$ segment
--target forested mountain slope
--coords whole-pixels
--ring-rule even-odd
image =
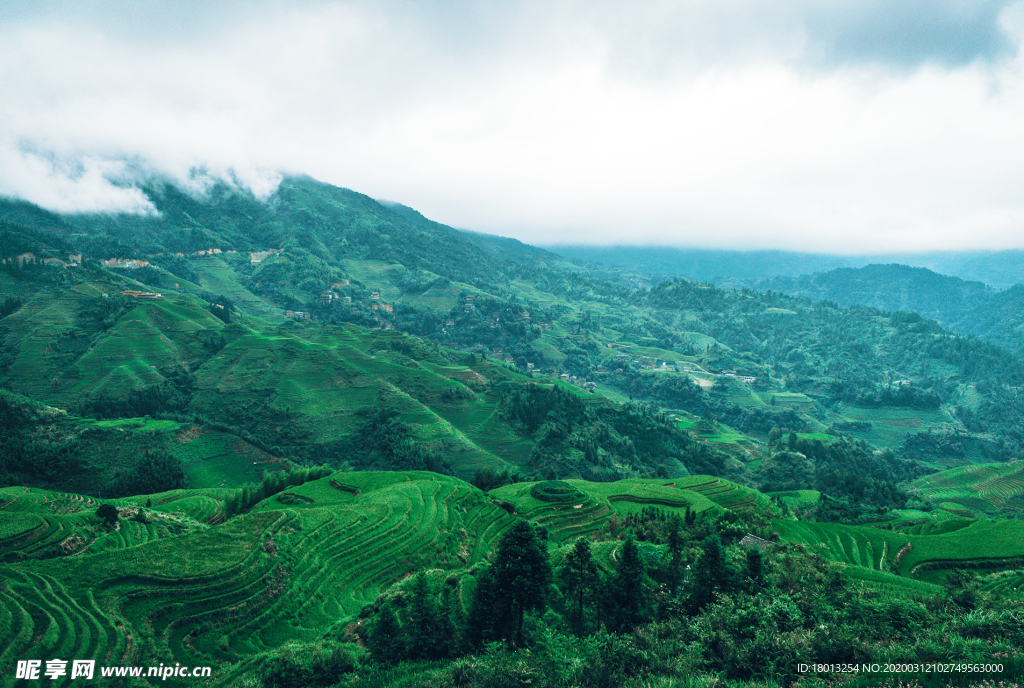
[[[869,306],[884,311],[911,311],[935,320],[954,332],[981,337],[1018,354],[1024,353],[1024,286],[1019,285],[1000,292],[979,282],[969,282],[925,269],[892,264],[840,269],[797,277],[780,277],[764,280],[748,281],[747,285],[760,291],[774,291],[818,301],[832,301],[844,307],[855,305]]]
[[[478,470],[601,479],[706,471],[762,486],[813,489],[887,508],[907,502],[895,484],[943,467],[1018,458],[1024,445],[1021,361],[991,344],[954,335],[923,316],[676,280],[642,290],[591,276],[549,253],[511,240],[460,232],[427,219],[411,209],[304,178],[288,178],[265,203],[223,184],[197,196],[156,180],[143,189],[160,213],[150,216],[56,215],[16,201],[0,204],[4,248],[0,383],[12,391],[82,418],[111,419],[150,416],[175,424],[152,449],[185,456],[175,433],[190,438],[190,426],[235,437],[274,460],[452,471],[468,477]],[[810,468],[773,459],[792,450],[811,462]],[[988,293],[968,284],[966,294]]]

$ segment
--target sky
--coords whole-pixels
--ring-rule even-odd
[[[212,179],[225,179],[268,198],[284,175],[303,174],[377,198],[403,203],[444,224],[539,243],[637,244],[851,253],[1024,247],[1024,0],[649,0],[639,3],[598,0],[435,0],[317,1],[3,0],[0,9],[0,191],[56,211],[154,212],[133,181],[162,174],[201,194]]]

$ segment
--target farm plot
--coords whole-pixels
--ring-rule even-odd
[[[491,491],[490,496],[513,505],[517,514],[547,528],[551,542],[562,542],[603,529],[614,514],[621,516],[640,512],[644,507],[652,506],[683,515],[687,507],[696,512],[720,509],[713,500],[685,486],[693,484],[699,485],[713,479],[706,476],[688,476],[668,484],[663,480],[635,479],[604,483],[576,480],[535,482],[510,485]]]
[[[801,542],[820,549],[824,555],[834,560],[854,566],[859,566],[876,570],[888,570],[892,564],[900,555],[901,550],[909,541],[909,537],[903,534],[866,527],[835,524],[795,521],[778,521],[776,526],[783,541]]]
[[[937,579],[930,572],[966,567],[993,568],[1016,568],[1024,558],[1024,523],[1014,520],[1002,521],[975,521],[961,527],[937,525],[925,534],[908,534],[861,526],[792,521],[779,521],[775,523],[783,540],[804,543],[820,548],[825,555],[835,560],[852,565],[893,571],[910,578]]]
[[[250,513],[213,527],[194,524],[220,508],[222,491],[179,491],[138,498],[155,500],[149,523],[125,522],[96,542],[90,556],[70,560],[29,558],[34,550],[58,543],[69,531],[67,519],[88,518],[96,522],[94,512],[48,517],[31,511],[44,508],[39,494],[2,493],[11,515],[0,534],[6,546],[17,542],[27,558],[0,566],[8,586],[0,591],[0,631],[9,642],[2,657],[45,658],[70,655],[108,658],[111,663],[178,662],[192,664],[237,662],[250,653],[276,647],[290,639],[315,638],[340,619],[355,613],[388,586],[420,567],[458,568],[491,555],[499,535],[513,523],[513,518],[484,494],[461,481],[428,473],[344,473],[296,487],[262,502]],[[173,519],[190,526],[174,537],[158,537]],[[156,641],[144,647],[133,639],[151,636]],[[295,495],[295,500],[278,499],[285,494]]]
[[[0,560],[0,633],[8,643],[0,651],[0,659],[47,659],[59,656],[103,657],[109,664],[136,665],[150,664],[221,665],[224,684],[252,653],[279,647],[290,640],[312,640],[350,620],[392,586],[419,569],[457,573],[493,556],[499,538],[516,520],[510,509],[546,528],[553,543],[565,543],[602,527],[613,515],[650,505],[675,512],[716,510],[747,495],[744,489],[708,476],[691,476],[675,480],[630,480],[617,483],[557,482],[533,491],[537,484],[516,484],[485,493],[460,480],[427,472],[342,472],[286,490],[262,501],[247,513],[222,521],[224,489],[180,490],[119,500],[125,512],[115,530],[101,524],[95,514],[96,501],[71,513],[54,513],[52,509],[76,508],[76,497],[21,488],[0,490],[1,524],[0,543],[23,554]],[[98,534],[83,550],[61,556],[51,549],[90,528]],[[595,556],[603,567],[614,565],[615,542],[595,546]],[[643,556],[660,557],[658,548],[647,548]],[[39,558],[45,547],[58,556]],[[851,550],[860,543],[837,545]]]
[[[694,491],[704,496],[721,507],[732,510],[752,511],[767,505],[767,499],[761,494],[751,489],[740,486],[727,480],[705,476],[691,476],[676,480],[677,487]]]
[[[979,464],[952,469],[920,478],[913,483],[926,498],[934,502],[946,502],[959,505],[967,512],[995,513],[1003,510],[1018,511],[1024,509],[1024,464],[1016,462],[1007,464]]]
[[[923,409],[879,408],[859,407],[842,403],[839,414],[843,421],[868,422],[872,425],[867,431],[852,431],[847,433],[859,439],[863,439],[880,448],[895,448],[901,444],[908,434],[924,431],[930,428],[938,429],[950,420],[942,412]]]

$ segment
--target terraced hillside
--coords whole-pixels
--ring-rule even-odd
[[[1024,523],[1018,520],[977,520],[973,521],[949,521],[911,529],[907,533],[870,527],[796,521],[778,521],[776,526],[783,540],[808,544],[834,560],[858,567],[897,574],[909,578],[941,583],[948,571],[971,567],[982,570],[1017,570],[1024,564]]]
[[[602,530],[614,515],[621,517],[641,511],[647,505],[683,516],[687,509],[697,512],[731,510],[750,511],[767,505],[767,500],[759,493],[726,480],[698,475],[670,480],[635,479],[604,483],[575,480],[519,483],[492,490],[489,495],[514,505],[516,514],[543,526],[548,530],[550,541],[564,542]]]
[[[0,665],[11,666],[15,659],[65,657],[93,658],[108,664],[178,663],[216,666],[219,680],[229,684],[228,669],[251,654],[296,639],[313,639],[354,614],[391,584],[421,567],[460,570],[491,555],[497,538],[515,519],[480,491],[459,480],[428,473],[341,473],[284,491],[221,525],[208,525],[222,505],[223,491],[187,491],[150,497],[152,508],[119,501],[123,516],[114,530],[98,521],[93,500],[35,490],[11,489],[0,491],[4,517],[0,540],[0,635],[8,641],[0,651]]]
[[[25,287],[21,307],[0,321],[4,357],[0,372],[0,384],[36,403],[71,414],[108,420],[65,419],[58,434],[52,424],[38,424],[37,436],[59,436],[82,452],[89,467],[59,484],[61,488],[101,495],[106,484],[138,454],[159,449],[180,457],[193,487],[236,486],[296,461],[339,465],[346,460],[371,468],[429,468],[449,471],[468,478],[481,468],[529,470],[536,439],[512,426],[497,409],[503,398],[494,386],[509,382],[525,384],[530,378],[505,363],[449,350],[391,330],[368,330],[355,324],[290,322],[272,326],[252,313],[220,318],[211,294],[198,295],[178,283],[156,300],[121,294],[148,287],[93,264],[85,270],[34,274],[34,280],[19,280],[0,270],[0,287]],[[397,445],[415,443],[426,450],[406,464],[392,454],[349,459],[357,450],[382,444],[361,439],[377,421],[371,418],[386,406],[407,431]],[[671,476],[688,473],[687,455],[674,450],[651,453]],[[608,400],[571,385],[544,379],[537,382],[582,397],[586,405],[608,405]],[[633,459],[609,476],[654,473],[655,466]],[[581,476],[594,466],[578,460],[575,466],[559,467],[560,474]],[[20,478],[23,484],[54,486],[53,479]],[[620,444],[628,429],[610,440]]]
[[[342,622],[348,622],[387,588],[418,569],[438,569],[472,577],[472,565],[492,557],[499,537],[516,519],[501,503],[510,502],[517,514],[544,526],[555,544],[603,527],[614,514],[624,515],[650,504],[669,511],[719,511],[724,508],[697,491],[714,482],[704,475],[674,481],[634,480],[600,484],[577,480],[516,484],[487,494],[455,478],[424,472],[342,472],[285,490],[256,504],[248,513],[222,520],[227,490],[185,490],[108,502],[121,510],[116,528],[105,524],[95,515],[100,500],[25,488],[0,489],[0,635],[9,641],[0,652],[0,666],[19,658],[90,657],[111,665],[170,664],[213,665],[219,684],[228,685],[250,655],[279,646],[289,640],[313,640]]]
[[[978,464],[952,469],[920,478],[912,484],[921,491],[923,496],[943,510],[958,516],[1000,513],[1018,513],[1024,510],[1024,463],[1012,462],[1005,464]]]

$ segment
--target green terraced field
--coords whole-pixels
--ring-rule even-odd
[[[1024,558],[1024,523],[1017,520],[948,521],[932,524],[907,533],[862,526],[794,521],[777,521],[776,525],[783,540],[808,544],[833,559],[850,565],[895,572],[904,577],[939,581],[946,571],[955,568],[969,567],[1002,569],[1019,568]]]
[[[579,497],[568,501],[553,501],[538,499],[533,492],[538,483],[531,482],[509,485],[489,492],[494,498],[512,503],[518,515],[545,526],[552,542],[564,542],[586,534],[602,530],[614,514],[621,516],[638,513],[645,507],[652,506],[684,516],[687,507],[696,512],[726,508],[745,510],[755,509],[766,504],[766,500],[753,498],[754,492],[730,482],[707,476],[688,476],[670,481],[645,479],[622,480],[610,483],[599,483],[581,480],[567,480],[563,482],[576,489]]]
[[[798,521],[780,521],[775,524],[783,541],[801,542],[812,546],[834,560],[854,566],[883,571],[889,570],[901,549],[910,541],[907,535],[874,528]]]
[[[1024,510],[1024,465],[1020,462],[994,464],[976,464],[947,470],[920,478],[912,484],[919,489],[924,497],[937,504],[947,504],[946,511],[961,510],[968,513],[997,513],[1005,510],[1017,512]]]
[[[547,528],[553,542],[566,542],[602,527],[614,513],[624,515],[652,504],[667,510],[719,510],[715,502],[692,487],[728,501],[743,490],[712,478],[695,476],[675,481],[633,480],[610,483],[571,481],[566,503],[537,500],[529,495],[532,484],[511,485],[488,495],[461,481],[436,474],[412,473],[341,473],[288,489],[259,503],[249,513],[220,523],[226,490],[181,490],[112,502],[126,511],[115,530],[103,525],[95,515],[98,500],[23,488],[0,489],[0,572],[6,584],[0,588],[1,629],[10,642],[0,653],[0,661],[69,655],[101,658],[110,664],[179,663],[222,665],[219,685],[231,685],[232,668],[248,656],[295,639],[313,640],[342,619],[349,618],[410,572],[422,568],[459,571],[492,555],[499,536],[515,521],[496,501],[509,497],[520,514]],[[597,563],[611,570],[616,543],[602,543],[594,547]],[[55,555],[66,544],[70,557]],[[137,644],[139,637],[153,638],[153,642]]]
[[[123,517],[113,531],[95,517],[96,503],[84,499],[75,514],[52,514],[51,506],[75,497],[21,488],[0,490],[0,508],[5,514],[0,531],[0,629],[8,642],[0,650],[0,661],[6,666],[16,658],[95,657],[112,664],[174,663],[231,665],[254,653],[297,639],[313,639],[338,622],[353,615],[393,583],[419,568],[458,570],[491,556],[499,536],[515,521],[487,495],[461,481],[436,474],[414,473],[343,473],[288,489],[258,504],[251,512],[215,526],[207,525],[221,508],[225,490],[187,490],[135,498],[131,501],[153,500],[142,521]],[[42,556],[74,536],[85,538],[71,558]],[[232,685],[226,669],[217,677],[221,685]],[[137,638],[152,638],[154,642],[139,644]],[[121,501],[122,508],[138,508]]]
[[[844,403],[840,407],[840,415],[844,421],[866,421],[872,424],[871,429],[863,432],[855,431],[848,434],[867,441],[879,448],[897,448],[910,433],[923,432],[929,429],[939,429],[951,419],[941,410],[891,408],[863,408]]]
[[[765,493],[772,497],[776,496],[781,497],[788,506],[796,508],[802,508],[812,506],[820,500],[821,494],[818,490],[789,490],[791,491]]]
[[[985,591],[1003,596],[1008,596],[1024,598],[1024,571],[1019,570],[1002,571],[983,578],[981,589]]]

